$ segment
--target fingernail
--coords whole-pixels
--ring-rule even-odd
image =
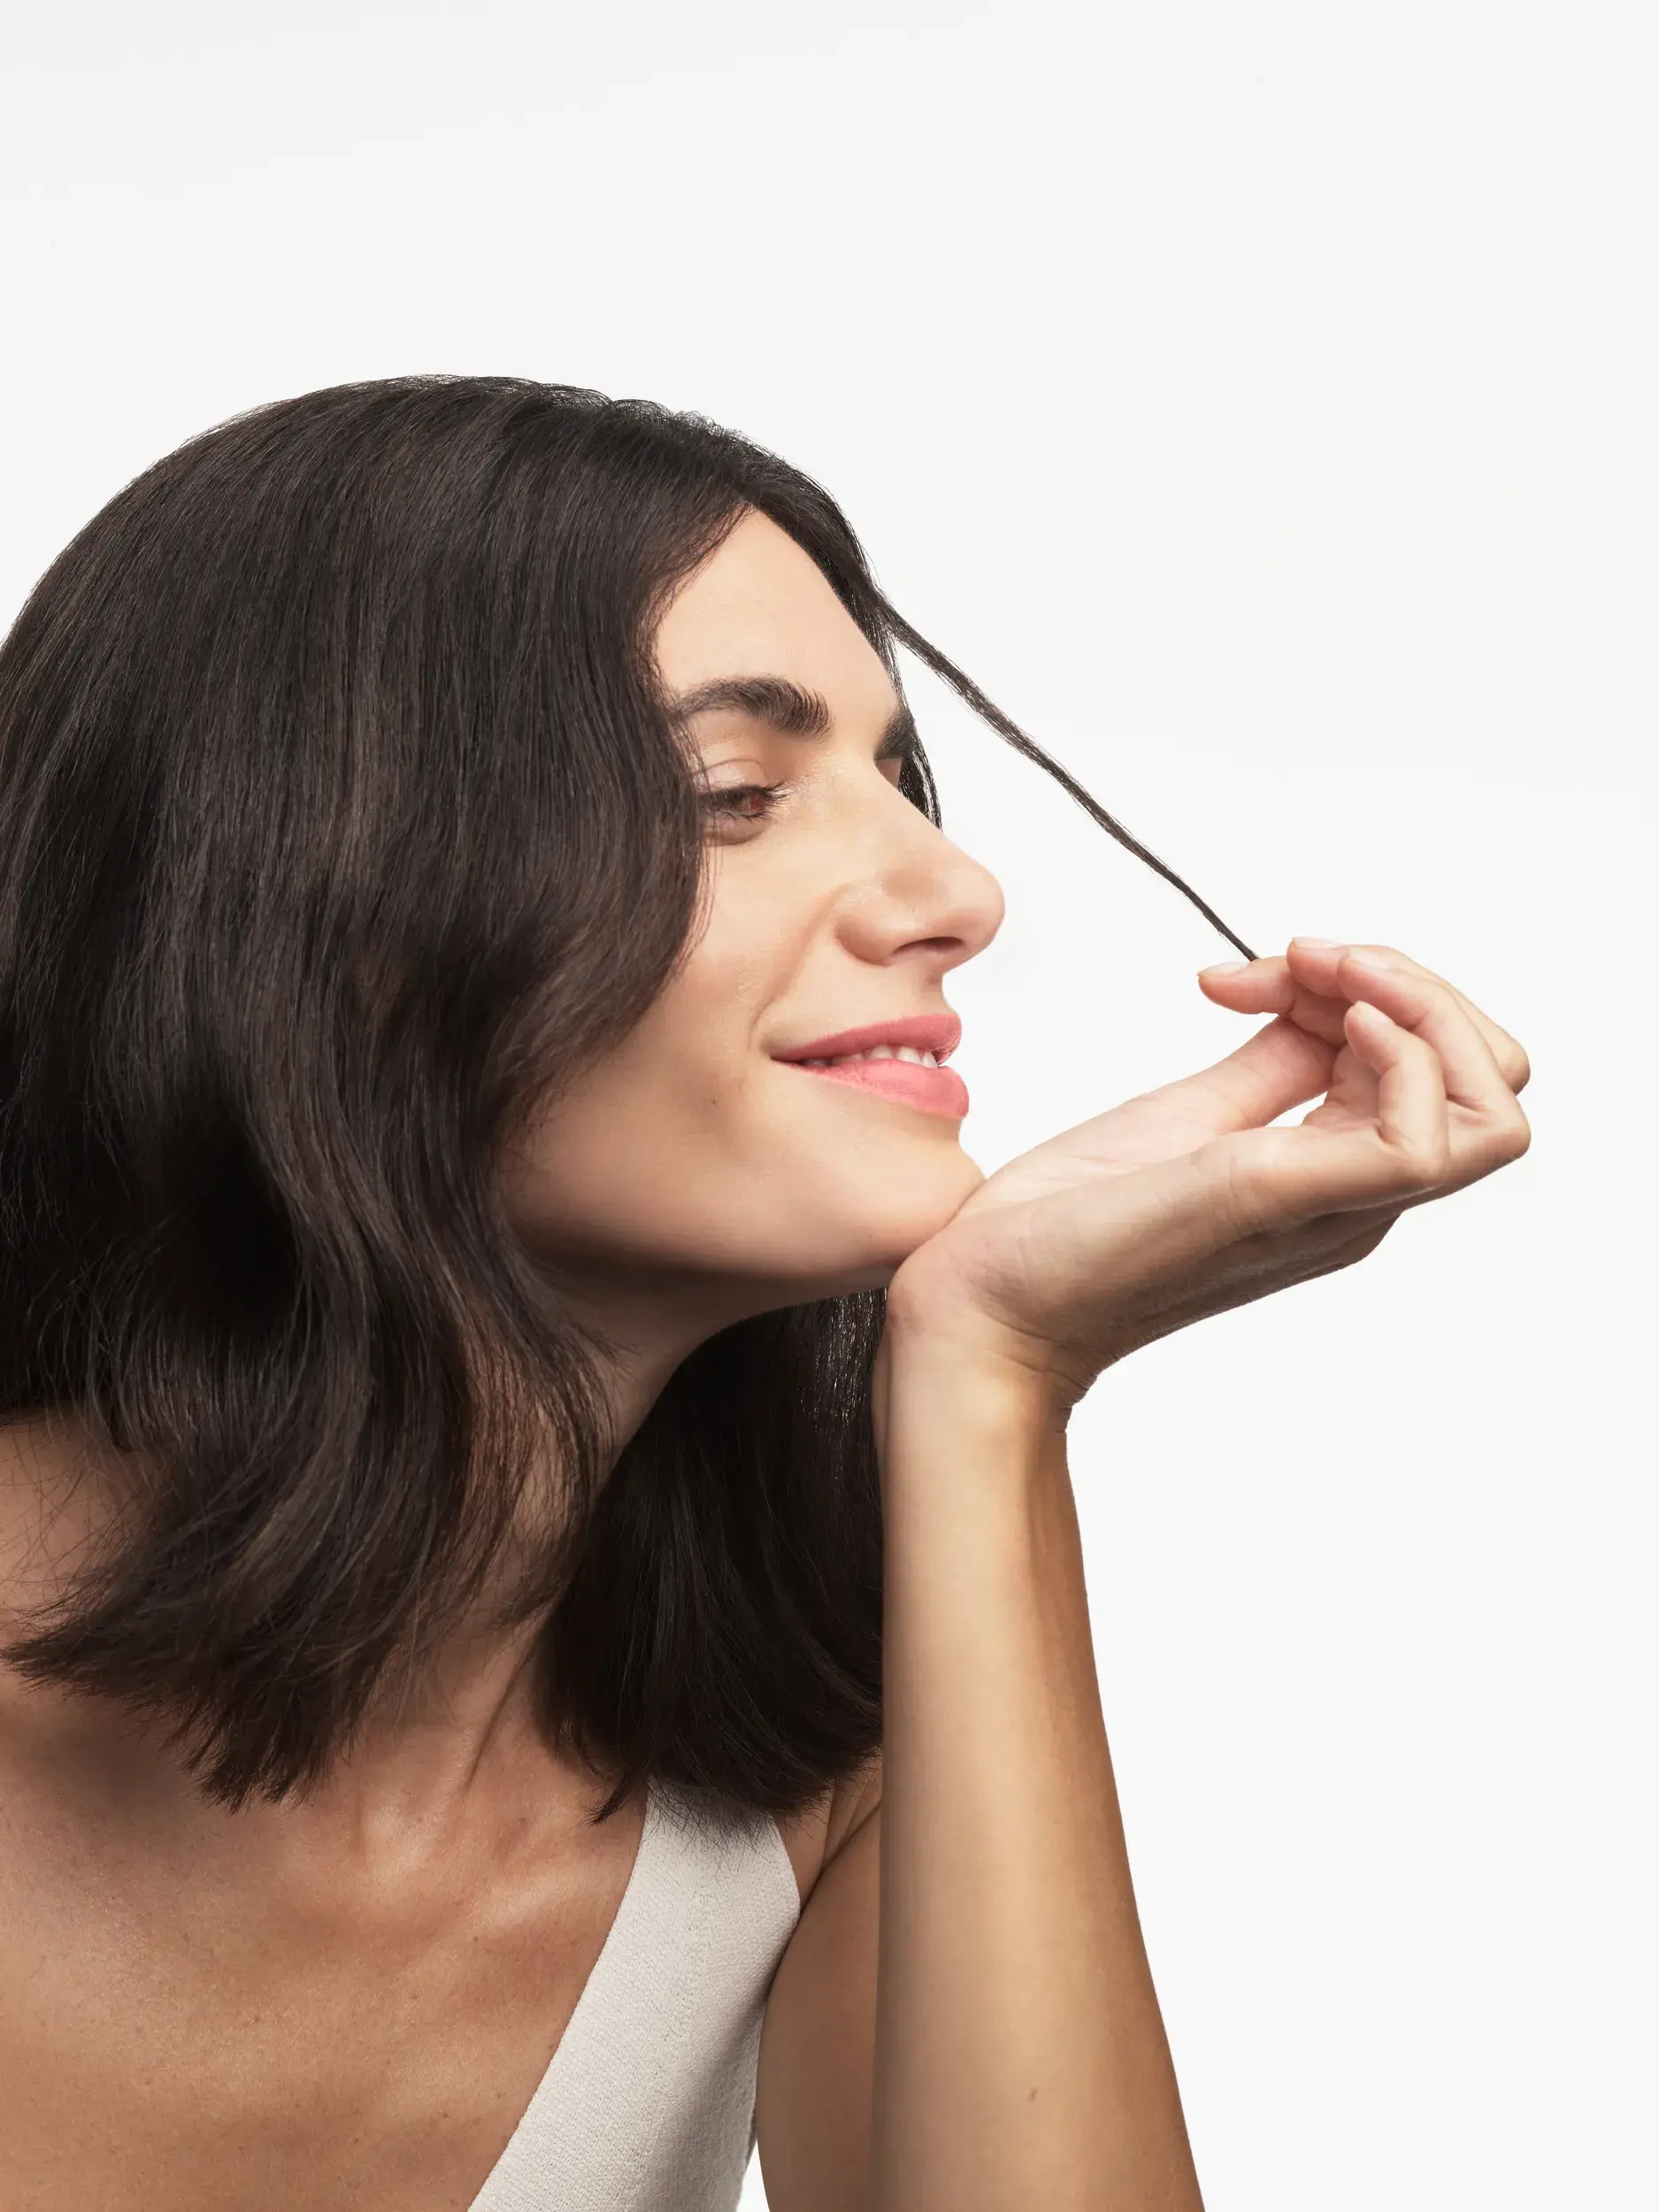
[[[1291,941],[1295,944],[1319,949],[1333,949],[1342,941],[1322,937],[1309,935],[1296,935]]]
[[[1217,978],[1229,976],[1243,972],[1251,964],[1240,960],[1211,964],[1197,972],[1201,977]]]

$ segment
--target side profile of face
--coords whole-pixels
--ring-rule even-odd
[[[698,1301],[716,1326],[744,1313],[884,1284],[908,1254],[948,1221],[982,1177],[960,1142],[966,1094],[955,1072],[926,1064],[951,1050],[959,1030],[943,995],[945,977],[991,941],[1002,916],[995,879],[951,844],[896,788],[907,719],[886,669],[810,557],[768,518],[749,514],[678,591],[656,636],[657,664],[670,696],[682,703],[707,796],[710,878],[705,921],[680,969],[624,1043],[561,1097],[513,1162],[506,1187],[513,1224],[530,1248],[595,1287]]]

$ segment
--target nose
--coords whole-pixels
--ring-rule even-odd
[[[892,789],[890,805],[884,810],[880,835],[865,853],[870,864],[846,889],[840,908],[840,935],[849,952],[873,964],[915,964],[932,976],[941,975],[982,951],[993,941],[1004,916],[1002,887],[991,872],[956,846],[906,798]]]

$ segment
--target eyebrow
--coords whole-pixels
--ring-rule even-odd
[[[683,722],[698,714],[722,709],[746,713],[785,734],[815,738],[828,733],[834,718],[825,697],[787,679],[766,676],[718,679],[676,696],[668,703],[674,719]],[[901,697],[884,728],[876,757],[879,762],[905,756],[917,745],[918,735],[910,705]]]

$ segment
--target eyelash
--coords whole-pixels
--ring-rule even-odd
[[[702,795],[705,813],[717,822],[760,825],[767,819],[779,803],[794,787],[787,780],[771,784],[751,784],[706,789]],[[764,803],[759,812],[746,815],[738,811],[739,803],[757,799]]]
[[[703,803],[708,813],[718,820],[741,823],[763,822],[790,787],[786,781],[770,785],[753,784],[712,789],[703,793]],[[744,814],[738,811],[738,803],[758,798],[765,803],[758,814]]]

